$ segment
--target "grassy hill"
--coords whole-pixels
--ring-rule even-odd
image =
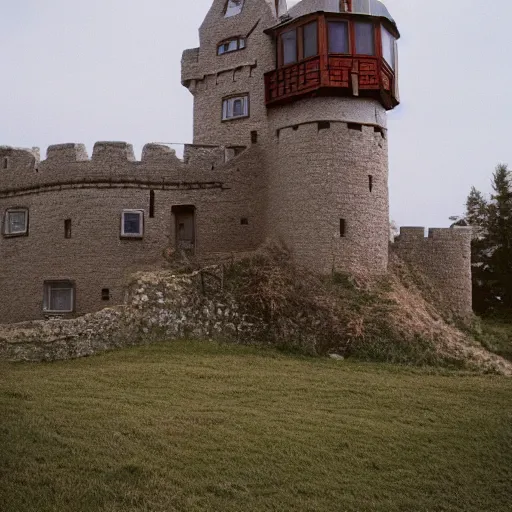
[[[509,512],[512,501],[512,378],[292,356],[272,350],[208,343],[177,342],[123,350],[88,359],[48,364],[0,364],[0,508],[2,512],[163,511],[237,511],[455,512]]]

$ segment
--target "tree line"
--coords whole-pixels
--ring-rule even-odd
[[[505,314],[512,314],[512,173],[506,164],[499,164],[494,171],[492,178],[492,193],[487,197],[473,186],[467,198],[465,216],[455,224],[464,223],[473,228],[473,235],[471,253],[473,296],[474,309],[477,313],[486,314],[492,313]]]

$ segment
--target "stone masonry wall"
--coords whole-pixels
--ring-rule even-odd
[[[322,99],[304,103],[303,109],[293,106],[286,117],[286,107],[272,119],[275,130],[273,143],[265,147],[268,160],[269,203],[267,213],[267,235],[278,238],[291,250],[297,263],[327,273],[336,270],[351,272],[385,273],[387,269],[389,228],[387,134],[376,118],[377,101],[354,103],[353,107],[361,106],[361,110],[354,109],[349,113],[340,108],[336,109],[336,100],[324,104]],[[360,121],[355,127],[340,120],[345,115],[349,115],[350,122]],[[345,225],[345,232],[341,233],[342,218]],[[343,107],[344,101],[340,101],[338,106]],[[298,114],[308,112],[307,116]]]
[[[108,350],[154,341],[181,339],[185,338],[202,340],[216,338],[233,341],[248,340],[261,326],[254,324],[254,319],[248,320],[239,312],[237,304],[227,296],[222,294],[221,283],[215,271],[205,270],[184,276],[175,276],[169,272],[138,273],[130,279],[125,305],[107,309],[70,320],[56,319],[45,321],[36,321],[0,326],[0,360],[17,361],[51,361],[89,356]]]
[[[431,280],[434,287],[445,300],[445,304],[463,319],[469,318],[472,314],[471,242],[471,228],[429,229],[428,237],[424,237],[425,227],[403,227],[400,231],[400,235],[391,246],[392,250],[403,260],[417,267]]]
[[[4,152],[10,155],[9,167],[0,174],[0,217],[4,223],[6,209],[27,208],[29,212],[29,236],[0,237],[0,324],[43,318],[43,285],[48,280],[72,280],[75,284],[76,298],[74,316],[124,302],[123,290],[129,275],[136,271],[158,269],[165,265],[164,250],[175,250],[175,223],[171,208],[176,205],[194,205],[196,218],[196,255],[200,257],[220,253],[252,251],[262,242],[264,229],[262,205],[261,156],[258,146],[253,146],[224,164],[225,148],[188,148],[188,159],[196,165],[184,165],[168,148],[152,145],[145,146],[142,162],[136,162],[131,147],[123,143],[97,143],[90,161],[83,146],[73,144],[50,147],[47,160],[38,163],[31,153],[0,148],[0,158]],[[144,210],[144,235],[142,239],[121,239],[120,234],[121,214],[123,209]],[[154,193],[155,212],[152,219],[149,214],[150,190]],[[71,219],[71,238],[65,238],[64,221]],[[102,289],[109,289],[110,301],[102,300]]]

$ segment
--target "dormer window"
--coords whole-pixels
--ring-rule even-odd
[[[225,14],[225,18],[231,17],[237,15],[241,12],[243,8],[244,0],[228,0],[226,5]]]
[[[232,38],[224,41],[219,44],[217,50],[217,55],[221,55],[239,50],[244,49],[246,45],[246,41],[244,37],[235,37],[237,38]]]

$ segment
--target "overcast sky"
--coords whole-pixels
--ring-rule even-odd
[[[43,157],[47,145],[66,142],[84,142],[90,153],[96,140],[124,140],[134,144],[138,157],[145,142],[190,142],[192,138],[192,96],[180,84],[180,62],[182,49],[198,46],[197,30],[212,0],[185,1],[160,0],[0,0],[2,25],[0,33],[0,145],[42,147]],[[512,15],[512,2],[505,0],[486,2],[479,0],[387,0],[387,5],[401,30],[400,53],[400,82],[402,105],[389,115],[391,216],[401,225],[447,226],[449,215],[461,213],[468,192],[472,184],[488,192],[491,172],[498,162],[512,163],[512,64],[512,32],[509,26]]]

